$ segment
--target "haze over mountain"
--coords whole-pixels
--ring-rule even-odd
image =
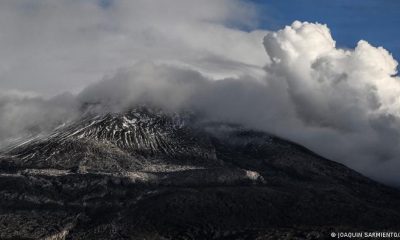
[[[194,105],[214,117],[243,124],[249,127],[267,131],[299,143],[326,157],[341,162],[377,180],[394,185],[400,185],[397,172],[400,168],[399,159],[399,79],[397,75],[397,62],[384,48],[372,46],[365,41],[360,41],[354,49],[342,49],[337,47],[327,26],[317,23],[295,22],[290,26],[274,32],[258,29],[257,21],[263,13],[258,11],[254,3],[241,1],[187,1],[175,0],[165,3],[138,0],[104,1],[54,1],[44,0],[36,1],[19,0],[0,2],[1,57],[0,76],[0,137],[2,144],[10,139],[42,130],[49,130],[66,120],[76,119],[81,100],[93,99],[93,95],[113,100],[109,107],[116,109],[130,101],[134,102],[143,97],[178,109],[182,105]]]
[[[361,40],[355,50],[336,49],[327,27],[323,25],[317,24],[294,22],[293,25],[277,32],[268,33],[264,39],[265,48],[271,62],[265,66],[262,77],[244,73],[240,76],[216,80],[206,76],[200,71],[175,63],[140,62],[132,67],[120,69],[100,82],[91,84],[78,94],[63,94],[47,99],[16,92],[3,93],[1,99],[2,114],[0,132],[3,139],[33,131],[49,130],[59,124],[79,116],[78,107],[85,102],[93,103],[100,102],[108,108],[98,111],[118,111],[134,103],[143,102],[150,102],[168,109],[195,108],[206,113],[212,118],[243,124],[249,127],[267,131],[300,143],[325,156],[345,164],[371,177],[384,182],[397,185],[399,132],[398,128],[399,78],[395,76],[397,63],[384,48],[376,48]]]

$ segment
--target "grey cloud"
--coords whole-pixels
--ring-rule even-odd
[[[251,6],[240,1],[187,1],[179,0],[167,1],[114,1],[109,7],[99,6],[97,1],[6,0],[0,3],[0,49],[3,53],[0,57],[0,86],[3,91],[0,95],[0,138],[4,139],[33,132],[47,131],[66,121],[78,117],[81,104],[98,102],[99,111],[118,111],[139,102],[148,102],[170,109],[193,108],[203,112],[211,118],[241,123],[249,127],[264,130],[300,143],[322,155],[345,164],[373,178],[392,184],[400,185],[399,137],[400,131],[400,79],[396,76],[397,63],[385,49],[360,41],[354,49],[338,49],[326,25],[296,22],[277,32],[256,31],[248,32],[228,27],[233,21],[237,25],[253,25],[256,17]],[[39,96],[21,93],[26,90],[39,92]],[[77,93],[73,95],[56,95],[67,90]],[[13,88],[19,90],[9,93],[5,91]]]
[[[325,25],[296,22],[280,31],[267,34],[264,41],[265,48],[272,62],[265,67],[265,73],[262,78],[244,74],[237,78],[226,78],[215,81],[192,69],[179,66],[149,63],[139,64],[127,70],[123,70],[110,79],[89,87],[80,94],[81,99],[89,98],[99,92],[108,99],[113,99],[113,106],[121,106],[125,107],[134,102],[145,101],[173,109],[182,108],[195,108],[204,112],[210,117],[227,121],[238,122],[250,127],[261,129],[298,142],[327,157],[343,163],[373,178],[394,184],[399,184],[400,180],[393,169],[400,169],[399,152],[400,115],[398,111],[400,102],[400,85],[399,78],[395,76],[397,63],[385,49],[373,47],[364,41],[360,41],[354,50],[337,49],[328,29]],[[108,95],[109,84],[121,85],[120,90]]]
[[[59,125],[67,122],[76,118],[79,110],[79,105],[74,95],[67,93],[58,95],[49,99],[45,99],[41,97],[15,91],[13,92],[0,92],[0,146],[6,144],[15,138],[22,137],[32,136],[45,133],[52,130]]]
[[[123,0],[113,1],[109,7],[102,7],[97,0],[78,1],[62,0],[55,1],[51,0],[5,0],[0,3],[0,88],[32,91],[50,96],[66,91],[78,92],[84,87],[121,67],[127,67],[139,61],[171,61],[192,66],[211,75],[220,76],[230,76],[238,74],[219,62],[234,61],[251,72],[255,68],[247,66],[263,67],[267,60],[262,50],[261,39],[266,31],[245,32],[228,26],[253,26],[256,21],[256,12],[251,5],[239,0],[206,1],[184,0],[159,1],[137,0]],[[213,65],[210,60],[216,59]]]

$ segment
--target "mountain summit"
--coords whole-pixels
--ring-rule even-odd
[[[338,163],[326,159],[299,145],[264,132],[252,130],[236,124],[208,121],[192,112],[173,112],[142,106],[123,112],[88,116],[56,129],[51,134],[32,138],[3,150],[0,156],[0,239],[280,239],[304,239],[329,238],[330,232],[341,230],[374,230],[393,229],[400,217],[400,192],[377,183]]]

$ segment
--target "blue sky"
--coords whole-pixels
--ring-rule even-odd
[[[250,0],[256,4],[261,16],[261,20],[260,27],[267,29],[276,30],[281,28],[286,25],[290,24],[295,20],[314,22],[326,23],[331,30],[333,37],[337,42],[337,46],[344,47],[354,48],[359,39],[363,39],[376,46],[382,46],[391,52],[396,59],[400,61],[400,31],[398,30],[400,25],[400,0]]]
[[[290,25],[295,20],[323,23],[328,25],[336,42],[338,47],[354,48],[358,41],[362,39],[367,41],[375,46],[382,46],[391,52],[396,59],[400,60],[400,32],[398,29],[400,25],[400,0],[243,0],[255,3],[259,14],[260,19],[259,27],[270,30],[276,30],[280,29],[286,25]],[[106,8],[110,7],[114,0],[98,0],[100,5]]]

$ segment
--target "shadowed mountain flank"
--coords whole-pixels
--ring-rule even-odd
[[[58,128],[50,134],[32,138],[3,150],[0,156],[0,239],[281,239],[304,239],[329,238],[330,231],[343,230],[380,230],[395,229],[400,215],[400,195],[398,191],[377,183],[338,163],[325,159],[294,143],[267,133],[224,122],[209,122],[192,112],[169,112],[158,109],[142,106],[124,112],[95,115],[87,115],[81,119]]]

